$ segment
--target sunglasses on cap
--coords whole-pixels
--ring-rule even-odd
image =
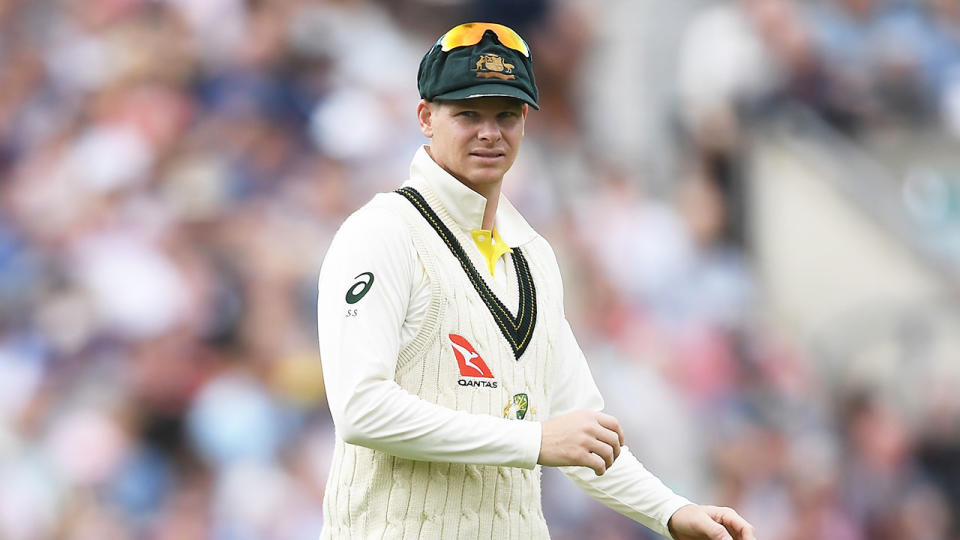
[[[458,47],[471,46],[479,43],[487,30],[493,31],[502,45],[519,52],[525,56],[530,57],[529,48],[523,39],[513,30],[506,26],[493,23],[465,23],[452,28],[439,39],[437,43],[441,45],[442,51],[447,52]]]

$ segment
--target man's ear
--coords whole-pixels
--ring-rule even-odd
[[[522,105],[522,115],[523,125],[521,129],[521,136],[525,136],[525,121],[527,117],[528,109],[529,109],[528,104],[524,103]]]
[[[421,99],[417,107],[417,113],[419,126],[424,136],[432,139],[433,135],[432,119],[433,113],[433,104],[424,99]]]

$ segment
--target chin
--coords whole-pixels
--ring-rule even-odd
[[[481,167],[473,170],[471,176],[469,177],[478,183],[487,183],[496,182],[501,181],[507,171],[508,170],[501,167]]]
[[[499,183],[503,179],[503,174],[494,174],[480,174],[474,175],[468,178],[468,183],[475,186],[482,186]]]

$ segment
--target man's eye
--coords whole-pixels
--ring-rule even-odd
[[[476,116],[476,112],[474,111],[461,111],[455,116],[459,116],[468,118],[472,118]]]

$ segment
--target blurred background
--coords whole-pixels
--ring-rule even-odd
[[[4,0],[0,2],[0,539],[314,539],[322,525],[321,504],[333,437],[316,346],[316,281],[321,260],[341,220],[377,193],[400,185],[418,145],[416,71],[420,57],[448,27],[467,20],[497,21],[515,27],[532,45],[543,110],[530,113],[523,150],[506,183],[507,195],[557,250],[567,289],[567,312],[611,412],[621,418],[633,453],[675,490],[697,501],[733,506],[756,526],[761,539],[928,540],[960,539],[960,3],[955,0],[604,0]],[[556,470],[544,470],[544,505],[554,539],[648,539],[649,532],[586,498]]]

